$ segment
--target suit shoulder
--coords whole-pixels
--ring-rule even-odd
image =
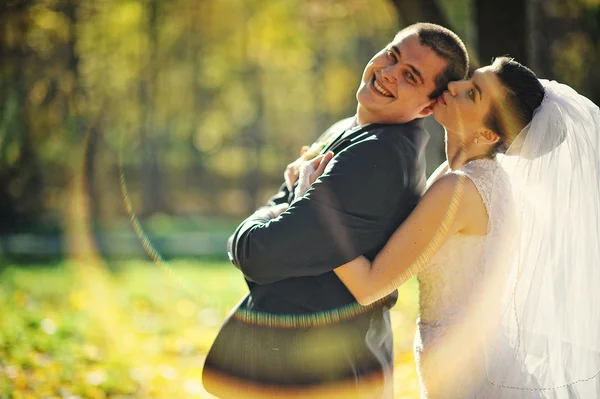
[[[424,151],[429,135],[427,131],[423,129],[420,124],[409,123],[405,124],[399,124],[379,125],[359,136],[353,139],[353,143],[340,153],[353,157],[364,157],[390,167],[404,166],[411,163],[424,161]]]
[[[317,140],[317,142],[327,141],[329,138],[337,136],[341,132],[351,127],[354,122],[355,117],[349,117],[338,121],[329,127]]]
[[[356,117],[349,117],[340,120],[333,124],[328,130],[332,129],[339,130],[344,130],[350,128],[354,122],[355,118]]]
[[[384,160],[396,158],[396,154],[392,151],[387,143],[375,133],[370,133],[362,136],[341,152],[340,155],[344,154],[348,156],[357,157],[365,157]]]
[[[426,145],[429,139],[429,133],[424,129],[420,127],[411,125],[396,125],[396,126],[384,128],[377,132],[376,135],[381,145],[386,147],[391,151],[395,153],[399,159],[404,159],[408,158],[417,160],[424,157]]]
[[[381,128],[376,132],[377,136],[381,138],[381,140],[391,144],[396,143],[403,145],[409,145],[419,149],[425,146],[429,139],[429,134],[421,124],[407,123],[408,124],[387,125]]]

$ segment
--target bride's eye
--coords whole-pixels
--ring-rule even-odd
[[[474,102],[475,102],[475,94],[473,89],[469,90],[467,94],[470,100]]]

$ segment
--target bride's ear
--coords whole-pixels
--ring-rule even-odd
[[[419,113],[419,117],[425,117],[430,115],[433,113],[433,109],[435,105],[437,100],[435,99],[433,100],[431,100],[429,104],[422,109]]]
[[[500,139],[499,135],[493,131],[488,129],[485,129],[478,132],[477,136],[479,139],[478,141],[485,144],[489,144],[489,145],[497,143]]]

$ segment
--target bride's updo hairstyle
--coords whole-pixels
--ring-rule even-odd
[[[505,153],[514,139],[533,119],[534,112],[542,103],[544,96],[544,89],[540,81],[530,69],[508,57],[497,57],[491,67],[505,90],[504,98],[501,102],[491,105],[486,122],[487,127],[499,135],[500,139],[490,152],[490,156],[500,153]]]

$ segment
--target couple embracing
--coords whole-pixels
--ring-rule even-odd
[[[419,313],[414,348],[422,398],[600,398],[600,113],[597,106],[564,84],[538,79],[530,69],[505,56],[467,76],[470,62],[463,42],[452,32],[437,25],[420,23],[404,29],[366,65],[357,93],[357,115],[336,123],[285,170],[285,181],[278,194],[239,225],[229,241],[229,257],[245,276],[250,291],[227,318],[204,363],[203,380],[206,390],[220,397],[294,397],[393,398],[393,340],[389,310],[396,301],[396,288],[416,274],[419,281]],[[447,160],[426,180],[424,148],[429,138],[421,120],[431,114],[444,127]]]

